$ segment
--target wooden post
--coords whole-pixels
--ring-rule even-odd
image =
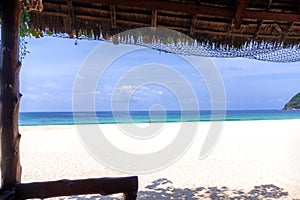
[[[0,66],[0,88],[1,86],[0,95],[1,99],[0,100],[1,119],[0,123],[1,145],[1,185],[3,189],[11,189],[17,185],[21,180],[21,169],[19,152],[19,146],[20,136],[18,128],[18,124],[19,104],[21,96],[19,92],[19,73],[21,65],[19,58],[19,30],[21,9],[20,9],[20,0],[2,0],[2,9],[1,7],[2,15],[1,38],[1,50],[2,58]]]

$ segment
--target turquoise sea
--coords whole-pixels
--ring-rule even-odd
[[[253,120],[271,120],[294,119],[300,119],[300,110],[232,110],[212,112],[208,110],[202,111],[164,111],[130,111],[129,113],[124,111],[114,112],[105,111],[99,112],[81,112],[77,113],[69,112],[21,112],[19,116],[19,125],[24,126],[53,125],[62,125],[85,124],[103,124],[126,123],[147,123],[150,119],[152,123],[161,122],[181,122],[204,121],[210,121],[221,120],[230,121]]]

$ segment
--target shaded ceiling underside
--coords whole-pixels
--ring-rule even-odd
[[[154,27],[165,28],[177,31],[197,40],[198,44],[206,46],[213,52],[217,50],[228,51],[234,52],[238,49],[244,51],[255,48],[254,50],[270,49],[277,50],[288,48],[297,56],[286,61],[298,61],[300,56],[299,52],[300,40],[300,5],[299,0],[127,0],[46,0],[42,0],[43,8],[42,12],[34,11],[29,12],[31,21],[30,26],[35,29],[43,31],[49,31],[53,33],[68,33],[70,37],[84,35],[92,36],[96,39],[102,38],[109,39],[114,35],[133,28],[150,27]],[[170,41],[169,35],[159,39],[159,41]],[[118,42],[124,42],[124,37],[117,37]],[[229,52],[222,57],[237,57],[236,53],[232,56],[226,56]],[[140,42],[140,45],[151,46],[151,45]],[[149,35],[139,35],[144,38]],[[172,38],[172,41],[177,41],[177,38]],[[189,54],[194,55],[193,51]],[[244,57],[250,57],[245,54]],[[216,56],[215,52],[212,56]],[[161,49],[164,50],[161,44]]]

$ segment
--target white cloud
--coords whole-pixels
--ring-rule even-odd
[[[56,97],[58,96],[55,96],[46,92],[38,94],[34,93],[25,93],[23,96],[23,98],[29,99],[33,101],[40,102],[50,102],[58,98]]]
[[[136,88],[136,86],[130,85],[124,85],[120,86],[114,89],[112,98],[113,98],[114,101],[128,101],[131,95],[135,92]]]
[[[28,86],[27,91],[33,91],[37,89],[38,88],[33,87],[29,87]]]
[[[143,101],[152,100],[156,97],[164,94],[164,92],[155,88],[144,86],[140,87],[132,85],[123,85],[116,88],[115,89],[113,95],[113,100],[116,101],[122,101],[126,102],[131,101]]]
[[[58,84],[53,82],[48,81],[45,83],[40,84],[40,85],[42,88],[51,89],[61,89],[62,88],[61,85]]]
[[[163,91],[155,89],[156,88],[142,87],[140,88],[138,88],[132,97],[132,100],[137,101],[144,101],[151,100],[156,97],[159,96],[163,95]]]
[[[46,89],[51,90],[49,89],[57,90],[62,88],[62,86],[58,84],[53,82],[47,81],[48,82],[34,84],[34,86],[32,86],[32,85],[26,88],[25,91],[33,92],[36,91],[42,91]]]
[[[117,88],[118,92],[132,94],[136,89],[136,87],[131,85],[122,85],[124,86],[119,86],[121,87]]]

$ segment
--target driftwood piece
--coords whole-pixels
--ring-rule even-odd
[[[19,0],[1,0],[2,9],[1,36],[1,58],[2,56],[0,67],[0,85],[1,89],[0,92],[1,96],[0,103],[0,110],[1,115],[0,119],[1,151],[1,167],[2,179],[1,183],[3,189],[9,190],[16,186],[21,180],[21,170],[19,150],[20,135],[18,128],[18,121],[19,107],[21,95],[19,92],[19,73],[21,65],[19,61],[19,36],[20,14],[21,13]]]
[[[138,186],[138,176],[131,176],[133,177],[109,178],[85,179],[79,180],[64,180],[45,182],[38,182],[32,183],[18,184],[15,191],[16,197],[18,199],[39,198],[43,199],[46,198],[62,196],[80,195],[87,194],[96,194],[107,195],[119,193],[123,193],[126,200],[135,200],[137,196]]]

